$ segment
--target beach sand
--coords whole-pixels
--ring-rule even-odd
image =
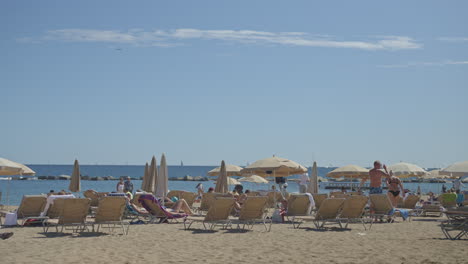
[[[85,233],[81,235],[58,235],[54,233],[46,237],[40,227],[32,227],[2,228],[0,232],[14,232],[14,236],[7,240],[0,240],[0,263],[166,263],[392,263],[468,263],[468,240],[451,241],[444,238],[437,221],[443,218],[416,217],[410,222],[404,222],[398,217],[399,222],[374,224],[371,230],[365,230],[361,224],[350,224],[351,229],[342,231],[337,229],[322,231],[315,230],[312,223],[306,223],[299,229],[293,229],[292,224],[273,224],[271,232],[265,232],[262,225],[255,226],[253,231],[241,232],[234,230],[226,230],[204,231],[201,224],[195,223],[193,227],[201,229],[185,231],[182,224],[161,224],[131,225],[128,236],[119,235],[120,230],[110,234],[104,233]]]

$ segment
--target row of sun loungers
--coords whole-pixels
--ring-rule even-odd
[[[144,215],[132,214],[125,197],[100,196],[96,207],[91,198],[56,199],[47,211],[46,216],[39,216],[46,204],[46,197],[37,195],[25,195],[17,211],[18,218],[24,223],[30,220],[42,223],[44,228],[44,233],[48,233],[50,228],[55,227],[56,232],[70,229],[74,232],[89,231],[89,227],[98,232],[102,229],[107,228],[112,231],[117,227],[122,229],[123,234],[128,234],[129,226],[126,216],[130,219],[146,219],[149,223],[168,221],[183,221],[185,229],[190,229],[194,223],[201,223],[205,229],[214,229],[217,225],[223,228],[232,227],[252,229],[255,224],[262,224],[267,232],[271,230],[272,220],[267,213],[269,208],[273,207],[271,200],[275,203],[286,198],[275,193],[264,196],[248,196],[240,210],[236,212],[237,216],[233,217],[234,200],[229,194],[206,193],[203,197],[197,215],[189,216],[183,213],[177,214],[167,211],[152,194],[136,195],[132,201],[146,208],[149,213]],[[326,225],[336,224],[341,228],[348,228],[350,223],[362,223],[365,229],[368,223],[370,229],[375,220],[385,218],[392,219],[399,214],[403,215],[422,214],[414,208],[420,196],[409,197],[402,203],[401,208],[393,208],[386,194],[365,196],[357,195],[348,195],[328,198],[327,194],[313,194],[313,200],[316,206],[310,206],[311,199],[305,194],[293,194],[288,197],[288,208],[285,216],[292,222],[294,228],[299,228],[303,223],[312,222],[317,229],[324,229]],[[468,211],[445,211],[448,220],[442,221],[441,227],[446,238],[457,239],[467,235]],[[197,194],[182,191],[169,194],[181,198],[186,196],[192,206]],[[89,217],[91,211],[94,211],[94,218]]]

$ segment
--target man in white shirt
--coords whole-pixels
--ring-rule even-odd
[[[462,186],[464,187],[464,185],[461,180],[462,178],[463,177],[459,177],[459,178],[453,181],[453,186],[456,192],[458,190],[459,192]]]
[[[305,193],[307,190],[307,186],[309,181],[309,177],[308,173],[305,173],[301,174],[299,183],[300,193]]]

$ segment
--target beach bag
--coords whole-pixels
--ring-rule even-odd
[[[17,224],[17,213],[15,212],[11,212],[13,213],[7,213],[5,216],[4,225],[7,226],[16,226]]]

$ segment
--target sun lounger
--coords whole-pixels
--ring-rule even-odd
[[[289,198],[287,204],[287,208],[285,216],[292,222],[293,226],[295,225],[295,218],[301,216],[309,216],[312,210],[311,203],[309,196],[306,194],[292,194]]]
[[[324,225],[328,222],[336,222],[336,218],[337,218],[342,208],[343,204],[345,200],[344,198],[328,198],[323,200],[321,205],[315,215],[316,216],[299,216],[294,219],[299,220],[298,224],[293,225],[294,228],[298,228],[304,222],[313,222],[315,226],[319,229],[324,228]]]
[[[215,199],[219,197],[232,198],[232,195],[230,194],[216,193],[204,193],[202,197],[200,206],[198,209],[199,213],[203,211],[208,211],[211,206],[214,202]]]
[[[76,232],[83,231],[87,228],[86,225],[86,217],[89,211],[90,205],[91,200],[87,198],[72,198],[70,199],[63,199],[63,208],[60,215],[59,215],[58,219],[47,219],[44,223],[44,231],[46,234],[51,226],[56,226],[56,231],[59,232],[58,229],[59,225],[61,228],[61,233],[67,225],[72,227],[71,231]],[[55,204],[58,200],[53,203]]]
[[[378,218],[382,219],[387,216],[387,222],[393,222],[396,215],[396,213],[400,214],[404,220],[408,217],[411,217],[410,211],[408,209],[396,208],[393,207],[389,198],[386,194],[370,194],[370,198],[371,206],[370,210],[371,224],[371,229],[374,220]]]
[[[443,209],[437,201],[436,203],[432,203],[430,204],[426,203],[422,205],[421,211],[422,211],[420,215],[423,216],[427,216],[430,214],[436,214],[439,218],[442,214]]]
[[[282,201],[287,200],[287,198],[283,196],[283,195],[281,192],[277,191],[273,192],[268,192],[267,195],[268,198],[267,203],[267,207],[270,208],[276,208],[278,203]]]
[[[238,219],[232,220],[232,223],[237,224],[237,226],[240,230],[240,225],[243,225],[242,229],[245,229],[245,225],[252,230],[255,223],[262,223],[267,231],[271,230],[272,219],[266,219],[265,208],[266,210],[267,200],[268,198],[264,196],[253,196],[251,197],[247,197],[242,206],[239,215]],[[267,223],[270,225],[267,228]]]
[[[99,198],[98,192],[97,192],[93,190],[85,190],[87,191],[83,192],[84,197],[90,199],[91,201],[90,206],[94,207],[97,206],[98,206],[100,197]]]
[[[21,203],[16,212],[17,216],[17,219],[21,219],[22,221],[21,225],[24,225],[25,222],[31,219],[38,219],[46,204],[46,197],[42,195],[24,195],[22,199]],[[6,211],[0,211],[0,215],[2,216],[12,212]]]
[[[328,194],[321,194],[315,193],[317,194],[312,194],[313,198],[314,198],[315,206],[315,211],[319,209],[323,201],[328,198]]]
[[[187,203],[189,207],[192,207],[198,195],[197,193],[189,192],[185,192],[185,191],[181,193],[179,198],[182,199],[184,199]]]
[[[453,210],[444,212],[448,219],[449,220],[442,221],[440,226],[442,231],[447,238],[453,240],[460,239],[464,236],[468,236],[468,211],[462,210]]]
[[[216,225],[222,225],[223,228],[228,226],[230,223],[229,215],[234,205],[234,199],[227,197],[228,198],[220,197],[216,197],[212,205],[205,216],[189,216],[185,219],[184,223],[184,227],[186,230],[189,229],[194,222],[201,222],[206,230],[208,226],[212,231]]]
[[[107,228],[114,230],[116,225],[121,225],[124,235],[128,234],[129,223],[123,221],[123,216],[125,211],[126,205],[126,197],[117,197],[119,196],[114,197],[108,196],[110,197],[104,197],[99,201],[99,205],[97,209],[94,221],[91,223],[93,226],[93,231],[96,224],[98,233],[101,226],[106,225],[109,227]]]
[[[364,218],[365,208],[368,202],[369,197],[360,195],[354,195],[346,198],[343,204],[343,207],[340,214],[336,220],[342,229],[343,228],[347,228],[349,223],[356,222],[361,222],[366,230]]]
[[[152,217],[149,222],[152,223],[158,218],[160,223],[171,220],[177,222],[177,219],[179,219],[187,217],[187,214],[183,213],[177,213],[171,212],[164,206],[161,203],[154,195],[150,194],[145,194],[140,196],[139,201],[142,205],[149,213]]]

